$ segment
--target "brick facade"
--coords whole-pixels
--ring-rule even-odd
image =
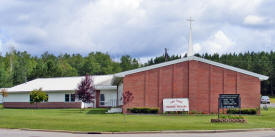
[[[207,113],[217,113],[218,107],[218,98],[219,94],[240,94],[242,108],[255,108],[260,107],[260,81],[258,78],[240,73],[197,61],[187,61],[150,70],[127,75],[124,78],[124,87],[123,91],[128,91],[133,92],[134,100],[123,108],[125,113],[126,108],[137,107],[154,107],[158,108],[162,111],[162,102],[164,98],[189,98],[190,111],[195,111]]]
[[[55,108],[81,108],[81,102],[42,102],[37,104],[37,107],[36,104],[31,104],[28,102],[4,102],[3,105],[4,108],[38,108],[47,109],[52,108],[50,109]]]

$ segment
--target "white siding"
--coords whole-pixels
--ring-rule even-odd
[[[104,94],[105,98],[105,105],[103,106],[113,106],[117,103],[116,102],[117,97],[116,90],[107,90],[103,91],[100,91],[100,94]]]
[[[3,101],[3,98],[1,94],[0,95],[0,105]]]
[[[65,92],[57,92],[53,93],[47,93],[48,95],[48,102],[65,102]]]
[[[6,96],[4,101],[7,102],[29,102],[30,96],[29,98],[29,93],[9,93],[7,97]]]
[[[30,100],[30,93],[28,92],[26,93],[12,93],[8,94],[8,97],[5,97],[5,102],[29,102]],[[48,102],[65,102],[65,94],[68,93],[70,94],[75,92],[69,92],[63,91],[65,92],[47,92],[48,96]]]
[[[123,83],[121,83],[118,88],[118,97],[119,101],[118,105],[123,105]]]

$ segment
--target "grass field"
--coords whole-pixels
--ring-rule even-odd
[[[270,101],[271,103],[275,103],[275,96],[270,96]]]
[[[216,115],[189,115],[175,116],[153,115],[126,115],[126,123],[122,114],[89,114],[88,111],[84,112],[80,112],[79,109],[40,109],[36,110],[28,109],[6,109],[0,108],[0,128],[21,128],[42,129],[59,130],[82,131],[111,131],[115,132],[122,131],[147,131],[170,130],[203,130],[226,129],[232,129],[263,128],[275,128],[275,109],[270,109],[267,111],[262,111],[262,116],[244,116],[249,122],[245,124],[228,124],[222,123],[211,124],[210,121],[211,118],[216,118]]]

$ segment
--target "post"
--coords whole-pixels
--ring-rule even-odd
[[[220,98],[218,98],[218,120],[220,117]]]
[[[241,99],[239,95],[239,104],[240,116],[241,114]]]

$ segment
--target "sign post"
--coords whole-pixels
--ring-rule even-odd
[[[218,119],[220,116],[219,117],[220,112],[220,108],[224,109],[224,108],[228,109],[233,108],[237,108],[241,109],[241,101],[240,94],[221,94],[219,95],[218,104]],[[241,115],[241,111],[240,109],[240,113]]]
[[[174,112],[183,111],[189,111],[189,102],[188,98],[165,98],[167,99],[163,99],[163,110],[164,114],[165,112],[169,112],[176,111]]]

